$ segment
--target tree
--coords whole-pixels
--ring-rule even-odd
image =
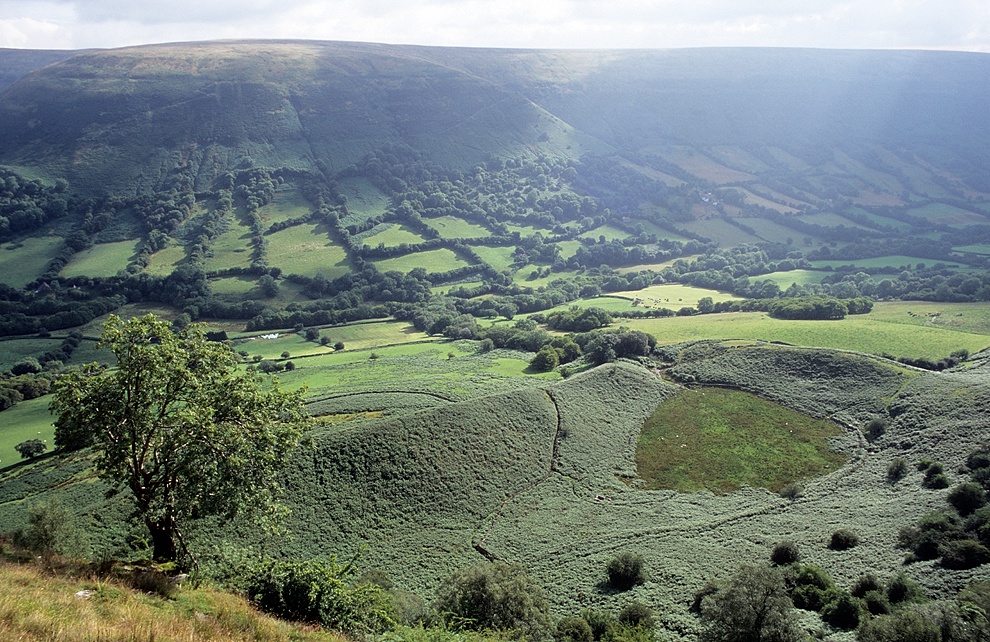
[[[550,625],[550,615],[549,606],[541,588],[535,584],[522,567],[518,565],[497,562],[478,564],[458,571],[443,581],[437,591],[436,609],[440,613],[458,620],[471,628],[479,630],[491,629],[517,632],[532,638],[545,637]]]
[[[556,350],[552,347],[548,345],[540,349],[530,362],[530,366],[536,371],[545,372],[552,370],[559,365],[559,356]]]
[[[44,453],[48,446],[41,440],[37,439],[31,439],[20,443],[15,446],[15,450],[19,453],[22,459],[32,459]]]
[[[639,584],[643,584],[646,580],[646,575],[644,569],[644,559],[641,554],[629,552],[624,552],[617,555],[610,560],[606,567],[607,580],[608,586],[618,590],[628,590]]]
[[[154,559],[165,561],[190,556],[182,535],[184,524],[194,516],[214,515],[227,520],[240,513],[272,507],[277,493],[276,475],[309,423],[302,411],[302,391],[285,392],[276,383],[262,387],[261,375],[237,373],[237,355],[225,344],[206,341],[204,326],[195,323],[174,332],[168,323],[149,315],[125,321],[114,315],[107,321],[100,344],[116,355],[117,369],[109,370],[94,364],[64,375],[56,382],[50,409],[56,416],[55,446],[68,450],[93,445],[97,452],[96,467],[103,480],[129,489],[138,517],[142,518],[152,539]]]
[[[702,600],[702,614],[708,625],[699,638],[704,642],[789,642],[799,640],[803,637],[795,621],[791,601],[787,594],[782,574],[778,569],[762,567],[744,566],[723,588]]]

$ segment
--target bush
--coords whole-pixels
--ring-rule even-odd
[[[706,626],[699,639],[703,642],[720,642],[754,640],[781,642],[795,642],[806,638],[796,621],[785,588],[782,574],[779,569],[745,566],[722,588],[713,595],[703,598],[702,613]]]
[[[873,443],[883,435],[886,431],[888,424],[886,419],[877,417],[869,421],[864,427],[863,432],[868,442]]]
[[[899,604],[905,602],[913,602],[925,600],[924,592],[920,584],[909,578],[902,572],[894,576],[888,581],[886,594],[888,599],[891,604]]]
[[[592,629],[588,622],[582,617],[565,617],[559,621],[556,628],[555,639],[559,642],[593,642],[595,639]]]
[[[975,482],[965,482],[954,487],[949,493],[946,500],[956,509],[960,516],[967,516],[987,504],[986,494],[981,485]]]
[[[830,549],[838,551],[845,550],[855,547],[859,544],[859,536],[850,530],[844,529],[838,529],[832,534],[829,546]]]
[[[15,543],[44,556],[57,555],[72,557],[84,557],[87,551],[87,547],[83,533],[78,527],[74,515],[57,499],[51,499],[32,506],[28,509],[28,527],[15,535]]]
[[[521,566],[499,562],[478,564],[458,571],[443,581],[437,591],[436,610],[453,624],[479,630],[491,629],[510,631],[531,638],[545,637],[550,625],[549,606],[541,588],[536,585]]]
[[[41,439],[31,439],[17,444],[14,448],[20,455],[22,459],[32,459],[44,453],[47,448],[46,444]]]
[[[821,610],[822,619],[829,624],[839,629],[852,630],[859,626],[862,616],[862,604],[860,600],[843,591]]]
[[[790,500],[795,500],[803,496],[804,492],[803,486],[797,483],[793,483],[785,486],[780,490],[779,494],[782,498]]]
[[[880,591],[884,588],[882,583],[872,572],[861,576],[856,580],[850,590],[850,594],[856,597],[863,598],[868,592],[875,591]]]
[[[581,616],[589,625],[592,631],[594,640],[600,640],[611,637],[611,633],[615,630],[618,625],[618,620],[613,616],[603,612],[592,610],[586,610],[581,612]]]
[[[941,472],[930,477],[926,476],[923,485],[927,488],[936,490],[948,488],[950,484],[948,477]]]
[[[891,482],[896,482],[902,479],[906,476],[908,469],[908,465],[905,459],[901,458],[895,458],[889,465],[887,471],[887,479]]]
[[[618,621],[623,624],[634,627],[642,627],[652,629],[655,624],[653,616],[653,610],[641,603],[634,601],[625,606],[619,613],[617,617]]]
[[[821,568],[814,565],[808,564],[802,566],[791,578],[793,586],[791,597],[794,606],[801,609],[818,612],[831,602],[838,597],[838,592],[828,574]]]
[[[530,366],[535,370],[541,372],[546,372],[555,369],[559,364],[559,356],[556,350],[550,346],[543,346],[530,362]]]
[[[347,581],[354,571],[352,564],[342,567],[333,560],[322,562],[309,560],[301,562],[271,562],[262,565],[250,573],[247,590],[248,597],[263,610],[282,618],[320,624],[324,627],[349,633],[379,633],[395,627],[390,596],[380,587],[369,584],[349,586]]]
[[[980,543],[972,540],[955,540],[943,544],[939,549],[942,567],[959,570],[974,568],[990,562],[990,551]]]
[[[876,590],[872,590],[865,593],[862,599],[865,607],[870,614],[875,616],[889,613],[891,610],[891,604],[887,597],[882,591]]]
[[[629,552],[623,552],[611,559],[606,566],[607,586],[619,590],[627,590],[646,581],[646,577],[644,569],[644,560],[641,554]]]
[[[800,560],[800,553],[797,545],[793,542],[784,540],[778,543],[773,549],[770,556],[771,562],[778,566],[783,566],[796,563]]]

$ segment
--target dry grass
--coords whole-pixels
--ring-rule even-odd
[[[135,591],[115,581],[73,576],[60,572],[46,572],[34,564],[20,565],[5,561],[0,563],[0,640],[42,640],[54,642],[124,642],[163,641],[186,642],[213,641],[217,642],[340,641],[342,636],[284,622],[259,614],[243,598],[210,589],[179,589],[172,600]]]

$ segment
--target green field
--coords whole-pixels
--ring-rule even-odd
[[[973,353],[990,346],[990,335],[913,323],[920,320],[908,316],[905,307],[892,314],[883,311],[885,303],[877,303],[872,314],[850,316],[838,321],[788,321],[773,319],[763,313],[729,313],[658,319],[622,320],[622,325],[653,334],[662,345],[709,338],[778,341],[794,345],[823,347],[857,351],[872,354],[886,353],[899,357],[939,359],[963,348]],[[917,303],[913,304],[919,312],[937,306]]]
[[[172,272],[181,262],[185,260],[187,255],[184,247],[173,245],[161,250],[153,254],[148,265],[145,269],[147,273],[160,276],[166,276]]]
[[[923,218],[938,224],[957,225],[986,223],[988,218],[975,212],[942,203],[931,203],[924,206],[908,210],[909,215]]]
[[[649,489],[671,489],[683,492],[706,490],[721,493],[733,491],[743,486],[767,488],[776,491],[797,480],[837,470],[847,458],[828,449],[829,438],[842,434],[843,430],[832,422],[816,419],[745,392],[711,387],[683,390],[662,404],[645,425],[637,440],[636,459],[638,473]]]
[[[786,290],[789,286],[795,283],[800,286],[820,284],[823,277],[827,274],[826,272],[801,269],[791,270],[771,273],[750,278],[752,282],[756,282],[764,280],[769,280],[777,284],[782,290]]]
[[[342,178],[338,183],[339,192],[347,199],[347,215],[342,219],[343,225],[351,225],[383,215],[390,204],[390,199],[367,179],[362,177]]]
[[[579,235],[579,238],[587,238],[599,240],[603,237],[608,241],[617,240],[622,240],[632,236],[626,231],[609,225],[605,225],[585,232]]]
[[[28,238],[16,243],[10,243],[0,246],[0,283],[13,287],[20,288],[38,278],[44,271],[48,263],[57,253],[62,246],[63,241],[60,237],[50,236]]]
[[[758,237],[750,234],[722,219],[716,218],[678,224],[684,229],[713,240],[723,246],[730,247],[743,244],[754,244],[763,241]]]
[[[135,256],[142,243],[142,240],[129,240],[95,245],[73,255],[71,259],[61,272],[62,276],[69,278],[77,276],[106,277],[114,276],[119,272],[125,270],[128,264]]]
[[[632,300],[639,299],[645,307],[667,308],[675,311],[683,307],[696,307],[699,300],[705,297],[711,297],[716,302],[735,300],[740,298],[732,294],[709,289],[677,284],[664,284],[660,285],[652,285],[640,290],[623,291],[610,293],[612,296],[626,298]]]
[[[990,245],[982,244],[972,245],[958,246],[952,247],[953,251],[967,253],[986,255],[990,255]]]
[[[909,268],[914,269],[919,263],[930,267],[936,263],[942,263],[950,267],[963,267],[959,264],[901,255],[893,255],[867,259],[851,260],[822,260],[809,262],[816,268],[850,266],[866,268],[892,267],[896,269]]]
[[[306,201],[300,189],[291,184],[287,183],[282,185],[276,193],[273,201],[258,211],[262,221],[267,225],[277,222],[305,216],[313,211],[312,205]]]
[[[515,250],[515,246],[499,247],[478,246],[473,248],[474,250],[484,261],[495,269],[500,271],[508,268],[512,265],[513,261],[512,255]]]
[[[18,444],[29,439],[40,439],[46,442],[49,450],[54,449],[53,436],[54,432],[53,419],[48,410],[49,396],[20,402],[15,406],[0,413],[0,469],[22,460],[14,447]]]
[[[348,273],[351,268],[345,249],[331,240],[329,236],[329,231],[323,223],[307,223],[282,230],[268,236],[268,263],[280,267],[285,274],[297,274],[305,276],[314,276],[319,273],[331,279]]]
[[[330,346],[323,346],[318,343],[305,341],[304,336],[294,332],[278,331],[255,333],[237,338],[234,346],[236,350],[245,350],[251,355],[260,355],[265,358],[278,358],[282,352],[287,351],[294,357],[303,354],[320,354],[333,352],[332,345],[339,341],[344,342],[346,351],[363,349],[428,340],[429,336],[416,330],[412,325],[405,321],[370,321],[337,326],[320,327],[321,335],[331,338]],[[277,338],[262,339],[257,337],[276,334]]]
[[[360,242],[371,247],[377,247],[380,243],[387,247],[392,247],[404,244],[415,244],[423,242],[425,239],[418,233],[403,224],[384,224],[381,230],[373,234],[362,239]]]
[[[466,262],[461,259],[452,251],[445,248],[440,249],[413,253],[393,258],[375,261],[375,265],[380,272],[396,271],[407,273],[416,268],[425,268],[428,273],[444,272],[467,266]]]
[[[448,216],[424,219],[425,223],[438,231],[443,238],[479,238],[491,236],[491,231],[476,223]]]
[[[208,271],[218,270],[236,267],[247,267],[251,264],[252,256],[252,248],[250,243],[251,235],[251,228],[238,221],[228,219],[228,229],[214,240],[210,247],[210,251],[205,261],[204,267]]]

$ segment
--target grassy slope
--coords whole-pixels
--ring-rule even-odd
[[[182,640],[208,642],[327,642],[343,640],[342,636],[284,622],[258,613],[243,598],[207,588],[178,590],[172,600],[136,591],[115,580],[59,573],[46,573],[33,564],[21,565],[2,560],[0,564],[0,638],[7,640],[48,640],[52,642],[130,642],[136,640]],[[90,592],[86,597],[79,597],[82,591]]]

